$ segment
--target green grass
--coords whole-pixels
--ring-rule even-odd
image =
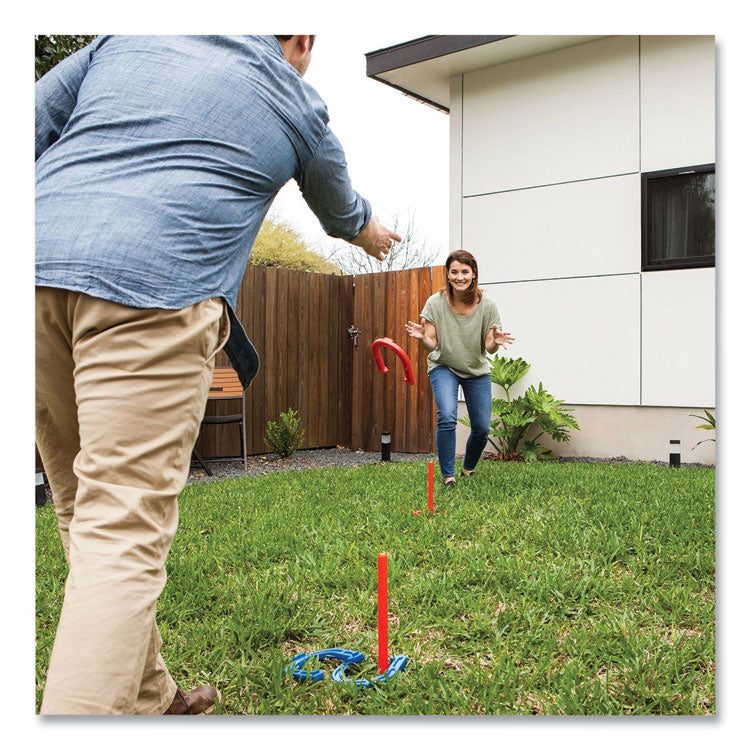
[[[283,473],[186,487],[180,498],[180,524],[168,562],[168,580],[156,614],[164,641],[163,656],[180,686],[209,682],[222,691],[222,714],[715,714],[714,471],[709,469],[575,463],[525,464],[488,462],[450,493],[436,486],[436,515],[426,510],[426,464],[407,463]],[[381,550],[389,553],[391,653],[409,656],[407,668],[392,681],[369,690],[329,681],[313,684],[297,683],[282,674],[287,660],[297,653],[335,646],[363,651],[367,658],[355,675],[377,675],[377,616],[376,557]],[[38,702],[62,600],[65,569],[52,507],[37,511]]]

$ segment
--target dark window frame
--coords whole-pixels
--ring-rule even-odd
[[[715,255],[705,256],[695,256],[687,258],[678,258],[655,260],[648,260],[648,228],[649,224],[648,207],[648,185],[650,180],[667,177],[699,173],[715,173],[715,163],[706,164],[655,171],[641,174],[641,270],[645,272],[665,270],[715,267]]]

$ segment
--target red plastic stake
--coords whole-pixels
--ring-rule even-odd
[[[378,664],[380,674],[383,674],[387,669],[389,665],[388,650],[388,574],[387,569],[388,565],[386,552],[378,554]]]
[[[428,507],[430,511],[434,513],[434,505],[433,501],[434,487],[434,477],[433,462],[431,459],[428,463]]]

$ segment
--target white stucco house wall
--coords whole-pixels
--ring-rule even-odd
[[[500,308],[504,328],[517,338],[506,356],[523,357],[532,366],[513,394],[541,381],[547,390],[573,407],[580,426],[568,444],[551,444],[559,455],[668,460],[670,439],[681,440],[682,462],[715,463],[714,442],[693,445],[714,433],[694,429],[700,421],[690,416],[715,407],[715,293],[713,179],[715,160],[715,53],[713,36],[429,36],[366,54],[368,75],[447,113],[450,118],[450,249],[465,248],[478,258],[481,285]]]

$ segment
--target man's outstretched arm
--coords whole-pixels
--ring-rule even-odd
[[[320,222],[327,234],[344,240],[362,248],[365,252],[378,260],[383,260],[394,242],[401,241],[401,237],[382,225],[372,211],[369,202],[357,193],[352,187],[343,150],[336,136],[329,129],[298,182],[303,197]]]

